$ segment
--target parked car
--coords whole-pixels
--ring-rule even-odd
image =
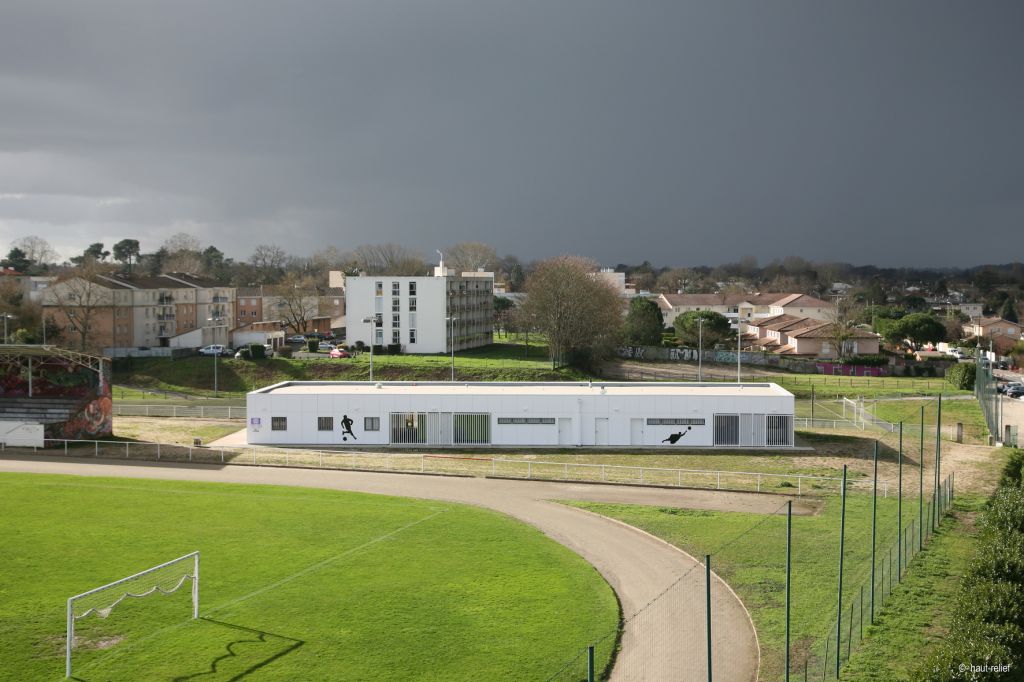
[[[967,356],[958,348],[952,348],[947,350],[947,354],[958,359],[963,359]]]
[[[332,358],[347,358],[351,357],[349,353],[345,350],[340,348],[333,348],[328,355]]]
[[[286,342],[290,344],[306,344],[306,337],[302,335],[294,335],[286,339]]]
[[[1020,382],[1010,382],[1006,383],[1000,384],[997,387],[997,393],[1005,393],[1012,389],[1024,388],[1024,383]]]
[[[1007,389],[1003,394],[1010,398],[1019,398],[1024,397],[1024,386],[1018,386]]]
[[[199,353],[202,355],[211,356],[229,356],[233,354],[233,350],[223,345],[217,344],[213,344],[199,349]]]
[[[325,341],[321,341],[318,346],[318,350],[319,352],[335,350],[336,346],[332,343]]]

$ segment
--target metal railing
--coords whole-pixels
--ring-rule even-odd
[[[113,416],[133,417],[192,417],[218,419],[235,419],[244,420],[246,416],[246,406],[198,406],[176,405],[135,405],[114,403],[113,408]]]
[[[567,482],[580,482],[659,487],[773,493],[801,496],[836,492],[841,487],[842,478],[805,474],[691,469],[542,461],[465,455],[283,449],[259,447],[212,447],[151,442],[55,439],[45,439],[43,448],[11,447],[0,443],[0,451],[27,451],[46,454],[132,460],[351,470]],[[871,479],[856,479],[847,483],[850,489],[870,489]],[[883,496],[888,496],[889,482],[880,480],[879,487]]]

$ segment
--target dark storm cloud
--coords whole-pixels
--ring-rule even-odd
[[[295,253],[393,240],[424,251],[472,238],[528,259],[569,252],[589,254],[606,263],[648,260],[661,264],[719,263],[752,253],[764,261],[788,255],[883,264],[944,265],[1004,261],[1022,223],[1024,11],[1017,2],[658,2],[421,0],[311,3],[248,2],[25,3],[4,9],[0,41],[0,239],[43,233],[68,256],[92,241],[137,237],[150,250],[172,232],[188,230],[237,257],[247,257],[254,242],[279,242]]]

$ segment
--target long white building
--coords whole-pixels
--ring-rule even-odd
[[[487,446],[519,447],[596,446],[657,448],[722,447],[793,447],[794,395],[771,383],[732,384],[718,383],[539,383],[283,382],[247,394],[248,440],[250,444],[309,446]]]
[[[346,278],[346,338],[349,343],[361,342],[378,346],[400,344],[405,353],[450,353],[453,344],[456,351],[491,344],[493,339],[493,272],[469,272],[458,275],[442,264],[434,269],[434,276],[354,276]]]

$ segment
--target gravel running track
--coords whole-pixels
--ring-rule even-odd
[[[696,560],[657,538],[619,522],[553,502],[557,499],[567,499],[765,513],[777,510],[786,501],[782,496],[564,483],[243,466],[142,462],[124,463],[120,461],[8,454],[0,458],[0,471],[284,485],[323,488],[449,501],[487,507],[535,526],[594,565],[615,590],[627,617],[649,602],[697,564]],[[677,589],[686,590],[686,599],[664,600],[646,616],[627,623],[612,680],[690,681],[705,680],[706,641],[704,635],[704,570],[693,569]],[[739,682],[756,681],[759,667],[759,645],[750,618],[738,597],[720,581],[712,591],[714,655],[713,662],[716,679]],[[794,513],[814,513],[799,500],[794,500]],[[685,636],[680,631],[680,624],[689,624]],[[566,651],[566,661],[576,652]]]

